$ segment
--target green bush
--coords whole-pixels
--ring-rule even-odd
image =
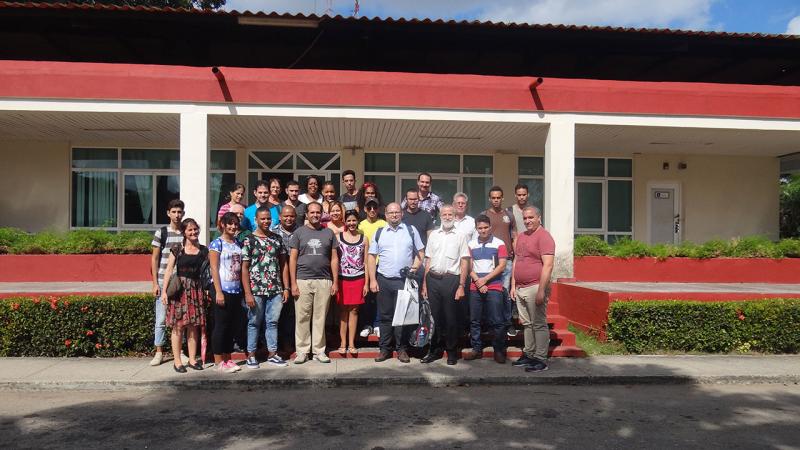
[[[128,356],[147,352],[152,348],[154,319],[153,308],[153,297],[148,295],[90,296],[8,298],[0,301],[0,356],[38,356],[45,357],[68,356],[97,356],[101,357]]]
[[[21,230],[13,228],[0,228],[0,254],[6,253],[11,254],[96,254],[107,253],[115,254],[133,254],[150,253],[153,233],[144,231],[114,233],[102,230],[77,230],[61,233],[47,231],[34,234],[29,234]]]
[[[684,242],[679,245],[665,244],[650,245],[626,238],[620,239],[612,244],[607,244],[602,238],[591,235],[576,236],[574,247],[575,256],[609,256],[623,258],[655,257],[661,260],[671,257],[682,257],[702,259],[725,257],[750,258],[795,258],[800,257],[800,239],[784,239],[777,242],[773,242],[762,236],[754,236],[732,239],[727,241],[719,240],[712,240],[699,245],[689,242]]]
[[[629,352],[638,353],[668,350],[686,352],[692,351],[705,352],[738,352],[754,351],[768,353],[797,353],[800,348],[800,299],[773,299],[756,301],[730,302],[653,301],[639,302],[613,302],[609,309],[607,332],[609,339],[622,343]]]

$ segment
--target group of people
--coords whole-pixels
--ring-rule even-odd
[[[399,291],[405,288],[407,277],[419,280],[419,294],[428,301],[435,326],[420,362],[429,363],[445,357],[448,365],[458,364],[460,340],[468,329],[472,350],[464,356],[465,361],[483,358],[482,333],[486,327],[492,334],[493,360],[506,363],[506,335],[516,335],[513,319],[515,310],[524,333],[523,355],[511,364],[533,372],[547,370],[549,335],[546,318],[547,297],[555,250],[554,240],[542,225],[540,209],[528,203],[528,186],[515,186],[515,204],[503,208],[504,190],[496,185],[489,190],[490,208],[476,217],[468,216],[468,195],[458,192],[448,204],[431,190],[432,178],[428,173],[418,174],[417,187],[406,191],[402,201],[385,204],[375,184],[368,181],[358,188],[353,170],[345,170],[342,177],[345,192],[337,196],[335,183],[310,176],[302,193],[296,180],[282,186],[279,180],[259,181],[254,188],[255,203],[244,207],[245,186],[236,183],[216,216],[219,236],[206,247],[199,243],[200,227],[194,219],[184,217],[184,203],[178,199],[168,203],[169,225],[155,231],[151,261],[155,302],[155,355],[150,365],[160,365],[164,359],[165,327],[170,327],[175,371],[204,370],[198,349],[201,336],[210,331],[215,370],[231,373],[242,368],[230,358],[236,342],[246,351],[245,367],[260,368],[257,352],[260,344],[266,347],[267,364],[287,366],[278,348],[294,342],[294,364],[304,364],[311,358],[327,364],[326,321],[333,298],[338,312],[340,341],[338,354],[357,356],[356,337],[378,336],[380,351],[376,363],[395,357],[408,364],[410,339],[414,326],[392,326]],[[181,359],[184,337],[187,344],[188,362]]]

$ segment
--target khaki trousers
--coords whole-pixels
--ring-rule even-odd
[[[524,347],[523,352],[530,358],[536,358],[543,361],[547,361],[549,345],[549,329],[547,323],[546,312],[548,297],[545,297],[545,302],[541,305],[535,305],[535,299],[539,286],[537,283],[536,285],[516,289],[516,303],[524,334]]]
[[[300,294],[295,300],[295,345],[297,354],[307,354],[312,351],[314,355],[324,354],[326,348],[325,323],[331,296],[330,290],[332,285],[332,280],[320,279],[311,280],[296,280]]]

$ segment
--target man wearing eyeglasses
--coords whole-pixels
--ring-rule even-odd
[[[377,312],[376,296],[373,292],[369,292],[365,298],[365,302],[360,309],[359,316],[359,320],[361,327],[360,336],[366,338],[373,333],[380,337],[380,331]],[[364,206],[366,218],[360,222],[358,228],[371,243],[374,235],[376,234],[377,230],[387,225],[387,222],[379,217],[379,212],[380,206],[378,200],[371,198],[365,202]]]

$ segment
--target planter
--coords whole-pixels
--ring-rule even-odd
[[[773,259],[765,258],[717,258],[709,259],[669,258],[661,261],[655,258],[617,258],[597,256],[575,257],[574,266],[574,278],[578,281],[660,282],[750,283],[778,283],[785,284],[800,283],[800,259],[796,258]]]
[[[88,282],[111,281],[151,281],[150,266],[151,255],[144,254],[130,255],[118,255],[94,254],[92,255],[0,255],[0,282]]]

